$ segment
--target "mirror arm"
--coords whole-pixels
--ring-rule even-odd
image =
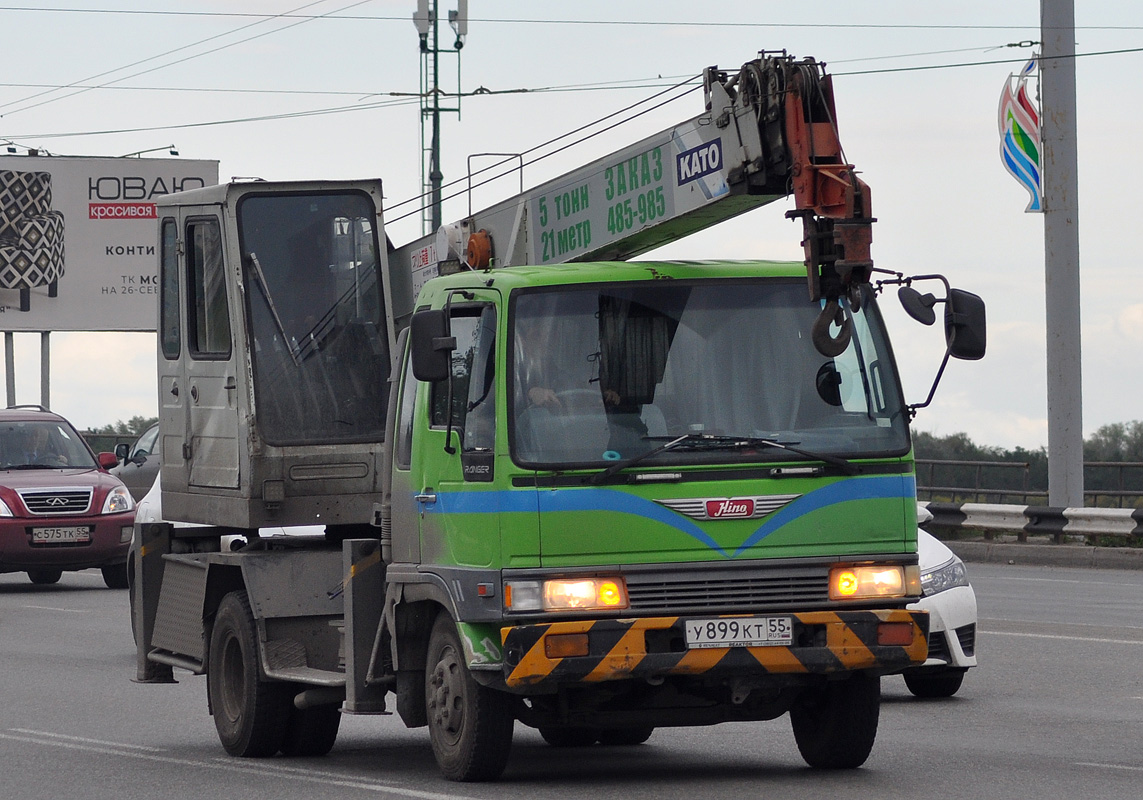
[[[950,343],[947,347],[926,399],[920,403],[907,405],[910,421],[915,417],[917,410],[928,407],[932,401],[950,357],[952,347]]]

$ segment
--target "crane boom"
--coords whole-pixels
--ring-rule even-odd
[[[732,74],[711,66],[704,71],[705,110],[696,116],[460,220],[397,249],[389,256],[392,268],[411,270],[414,293],[431,277],[461,269],[627,259],[793,193],[797,209],[789,213],[803,218],[807,267],[811,297],[838,298],[851,283],[869,279],[871,226],[869,189],[844,159],[838,138],[831,80],[818,61],[764,53]]]

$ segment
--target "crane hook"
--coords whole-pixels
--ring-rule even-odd
[[[852,323],[842,309],[837,298],[831,298],[827,303],[812,326],[811,337],[813,343],[818,352],[827,357],[834,358],[842,354],[848,346],[852,336]],[[831,324],[836,324],[840,329],[836,337],[831,336],[829,329]]]

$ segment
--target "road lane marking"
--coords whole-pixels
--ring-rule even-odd
[[[1076,762],[1076,766],[1080,766],[1136,772],[1143,772],[1143,766],[1138,766],[1111,764],[1092,762]]]
[[[91,609],[73,609],[56,607],[52,607],[28,605],[25,605],[21,608],[37,610],[46,610],[73,613],[91,613]]]
[[[1004,631],[997,631],[982,629],[978,632],[993,635],[1048,639],[1055,640],[1063,640],[1081,642],[1121,644],[1143,645],[1143,641],[1137,640],[1070,636],[1062,635]]]
[[[1040,577],[1005,577],[995,579],[999,582],[1007,583],[1012,582],[1044,582],[1061,583],[1085,585],[1092,585],[1092,580],[1086,580]],[[1139,583],[1124,583],[1100,581],[1099,586],[1111,586],[1137,588]],[[983,576],[980,580],[981,583],[992,580],[992,576]]]
[[[342,777],[332,772],[317,772],[307,769],[270,765],[247,764],[228,759],[218,759],[207,761],[179,758],[116,748],[132,747],[94,740],[67,741],[79,737],[64,737],[60,735],[36,732],[32,735],[13,735],[9,733],[0,733],[0,739],[5,739],[68,749],[137,759],[183,767],[195,767],[267,777],[273,777],[343,788],[352,788],[421,800],[478,800],[471,796],[423,791],[361,779]],[[8,729],[15,732],[21,729]]]
[[[9,730],[14,733],[20,733],[33,736],[41,736],[76,742],[80,742],[102,746],[125,748],[156,752],[164,752],[163,748],[158,748],[140,745],[106,741],[36,730],[14,728]]]

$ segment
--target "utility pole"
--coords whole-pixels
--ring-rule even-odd
[[[413,19],[420,41],[421,63],[420,77],[422,170],[422,194],[429,202],[422,202],[422,234],[428,234],[436,230],[442,225],[441,204],[441,190],[443,182],[440,154],[440,123],[442,111],[460,113],[460,54],[467,32],[467,0],[457,0],[458,9],[449,12],[449,23],[455,34],[455,42],[451,48],[439,47],[438,0],[419,0]],[[442,107],[439,80],[440,54],[453,54],[457,55],[457,102],[454,108]]]
[[[1041,134],[1043,149],[1046,302],[1049,505],[1056,507],[1084,507],[1081,359],[1077,126],[1074,0],[1041,0],[1041,29],[1042,51],[1040,85],[1042,108]]]

